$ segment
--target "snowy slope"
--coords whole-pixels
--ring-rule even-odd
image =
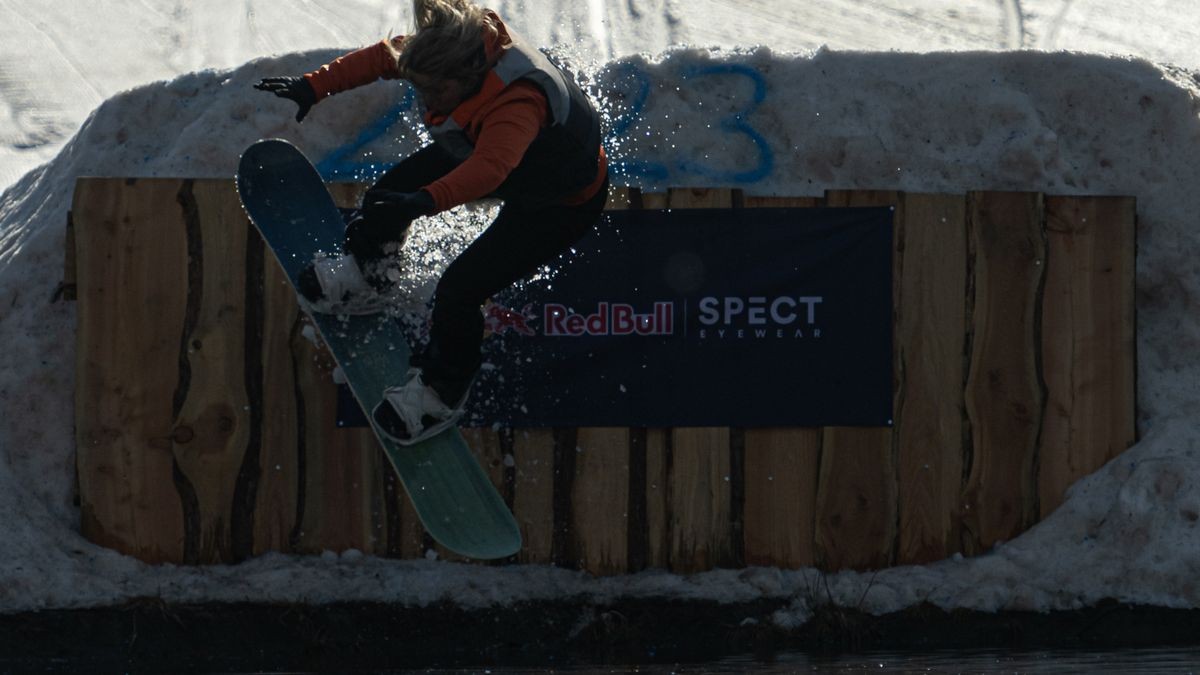
[[[637,53],[657,53],[673,45],[733,46],[766,45],[777,51],[803,51],[824,45],[837,50],[990,50],[1026,48],[1134,54],[1157,61],[1200,69],[1200,5],[1176,0],[737,0],[500,0],[491,4],[533,42],[544,45],[567,45],[583,60],[602,61]],[[0,0],[0,189],[11,184],[35,166],[52,158],[95,106],[126,88],[207,68],[232,68],[259,56],[323,48],[344,49],[368,44],[387,34],[404,32],[408,25],[408,3],[402,0],[209,0],[200,3],[181,0],[68,0],[61,2]]]
[[[1079,20],[1088,2],[1065,3],[1051,24],[1044,14],[1012,14],[1015,3],[926,3],[905,11],[900,3],[771,3],[698,1],[685,3],[499,3],[528,36],[549,43],[586,35],[596,45],[559,50],[580,65],[595,60],[590,74],[623,135],[609,144],[620,182],[651,188],[667,185],[733,185],[758,194],[818,194],[826,188],[862,187],[955,193],[973,189],[1029,189],[1056,193],[1135,194],[1139,201],[1139,445],[1076,487],[1065,506],[1033,530],[987,556],[865,575],[835,574],[828,588],[833,598],[880,613],[926,600],[944,607],[1045,609],[1078,607],[1106,597],[1171,606],[1200,606],[1200,538],[1196,534],[1200,435],[1190,417],[1199,404],[1200,266],[1193,253],[1200,242],[1200,166],[1200,76],[1137,59],[1065,54],[984,52],[913,54],[800,49],[812,25],[843,28],[844,41],[899,36],[916,41],[922,25],[955,47],[1003,48],[1018,17],[1022,44],[1053,31],[1056,40],[1097,39],[1099,22]],[[340,50],[297,52],[275,40],[297,15],[252,2],[240,23],[182,4],[148,23],[165,31],[136,43],[120,32],[143,3],[107,3],[128,11],[91,27],[123,37],[106,41],[108,67],[58,27],[76,20],[66,11],[24,10],[19,19],[38,23],[52,63],[23,63],[22,73],[74,63],[75,98],[55,84],[41,100],[32,80],[0,70],[0,86],[30,95],[18,114],[29,140],[58,127],[65,142],[49,164],[25,174],[0,196],[0,539],[0,611],[105,604],[141,596],[186,600],[328,601],[366,599],[423,605],[448,599],[468,607],[567,596],[595,598],[663,596],[731,601],[765,597],[794,601],[777,619],[784,626],[805,619],[812,599],[811,572],[721,571],[684,578],[653,572],[603,581],[544,567],[485,568],[374,559],[352,552],[302,560],[274,554],[234,568],[148,567],[80,539],[73,491],[74,306],[51,300],[62,270],[62,226],[77,175],[229,176],[240,149],[261,136],[287,136],[317,159],[338,158],[352,139],[403,100],[403,89],[385,82],[323,102],[300,127],[291,120],[290,104],[253,91],[249,85],[264,75],[300,72],[328,60]],[[363,24],[354,24],[330,3],[309,2],[295,40],[367,42],[403,22],[376,3],[362,3]],[[755,50],[680,48],[660,57],[608,58],[643,41],[707,40],[717,26],[771,45]],[[417,132],[401,123],[349,153],[347,161],[402,155],[418,142]],[[1107,9],[1146,28],[1145,52],[1171,47],[1154,34],[1150,2]],[[100,68],[121,68],[149,79],[220,64],[234,70],[205,70],[122,92],[134,80],[102,80]],[[741,115],[755,134],[714,131],[730,115]],[[66,113],[99,104],[77,134]],[[9,30],[18,7],[0,1],[0,31]],[[1171,35],[1196,29],[1175,13]],[[280,54],[243,64],[255,49]]]

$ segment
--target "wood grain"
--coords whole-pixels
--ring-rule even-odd
[[[900,390],[897,400],[895,427],[897,446],[899,534],[897,564],[922,564],[942,559],[961,550],[960,499],[963,488],[965,417],[964,388],[965,374],[967,259],[966,205],[965,196],[907,194],[904,199],[905,216],[900,236],[902,256],[899,275],[900,298],[897,304],[897,368]]]
[[[1067,488],[1132,445],[1136,441],[1135,302],[1134,293],[1136,200],[1125,197],[1101,197],[1083,198],[1047,197],[1046,204],[1047,267],[1041,319],[1041,341],[1047,394],[1045,415],[1038,454],[1038,493],[1041,518],[1050,514],[1062,502]]]
[[[1033,523],[1036,497],[1034,472],[1037,441],[1041,426],[1044,395],[1038,370],[1039,351],[1037,310],[1045,268],[1046,245],[1042,227],[1043,196],[1035,193],[971,193],[967,198],[974,287],[970,370],[965,393],[965,404],[971,427],[970,468],[963,500],[965,548],[970,554],[985,551],[999,541],[1011,539]]]
[[[630,430],[626,428],[580,428],[576,440],[577,449],[571,504],[574,551],[572,555],[582,569],[597,575],[623,574],[628,570],[628,521]]]
[[[555,442],[553,429],[520,429],[513,432],[513,453],[515,465],[514,514],[521,529],[523,544],[519,559],[522,563],[539,564],[550,564],[553,554],[555,489]]]
[[[187,305],[188,240],[176,199],[178,182],[164,189],[160,182],[85,177],[77,182],[72,210],[75,215],[78,295],[76,385],[75,395],[77,462],[83,535],[92,541],[152,563],[185,561],[184,503],[174,479],[175,459],[173,454],[174,396],[180,380],[179,353]]]

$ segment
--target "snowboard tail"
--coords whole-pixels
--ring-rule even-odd
[[[402,446],[384,437],[372,420],[372,428],[406,490],[425,529],[438,543],[459,554],[476,559],[496,559],[514,555],[521,547],[520,531],[514,518],[456,427],[413,445]],[[244,209],[295,287],[301,271],[317,252],[338,252],[344,232],[342,217],[318,172],[301,152],[287,141],[272,139],[255,142],[242,154],[237,175],[237,185]],[[384,388],[397,383],[407,370],[410,350],[406,337],[394,320],[384,315],[339,317],[311,312],[310,317],[341,369],[356,400],[364,411],[373,410],[383,397]]]

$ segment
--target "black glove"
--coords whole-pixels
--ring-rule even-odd
[[[368,268],[370,264],[383,258],[388,244],[403,244],[407,236],[411,221],[417,217],[431,213],[435,209],[432,195],[422,190],[410,193],[379,189],[370,189],[366,194],[359,215],[348,221],[343,248],[344,252],[354,255],[361,267]]]
[[[343,248],[343,252],[354,256],[360,268],[368,268],[385,256],[385,248],[388,244],[402,239],[405,233],[403,229],[377,221],[371,221],[360,214],[347,223]]]
[[[415,218],[433,213],[435,206],[432,195],[426,191],[403,192],[375,188],[368,190],[363,200],[362,212],[366,220],[399,228],[405,228]]]
[[[316,94],[310,83],[303,77],[273,77],[260,80],[254,87],[260,90],[270,92],[279,97],[292,100],[299,106],[295,118],[297,122],[301,122],[316,102]]]

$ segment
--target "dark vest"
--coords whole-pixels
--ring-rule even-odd
[[[554,65],[544,54],[511,35],[512,43],[492,70],[506,86],[518,80],[525,79],[537,84],[547,97],[552,121],[537,135],[519,164],[495,192],[494,196],[525,205],[536,206],[554,203],[585,188],[596,179],[601,139],[600,120],[594,107],[570,74]],[[474,146],[451,114],[444,123],[429,127],[434,142],[462,162],[474,152]]]

